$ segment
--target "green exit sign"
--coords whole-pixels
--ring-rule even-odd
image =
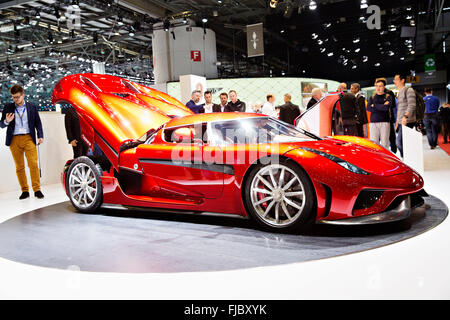
[[[435,54],[427,54],[424,56],[425,70],[426,72],[431,71],[436,71],[436,65]]]

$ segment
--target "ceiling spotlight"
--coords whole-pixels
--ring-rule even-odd
[[[359,43],[360,42],[360,38],[357,38],[353,40],[353,43]]]
[[[355,49],[355,53],[358,53],[360,50],[360,48],[356,48],[358,49]]]
[[[319,36],[315,33],[312,34],[312,39],[317,39],[318,37]]]
[[[368,7],[367,0],[361,0],[360,9],[366,9]]]
[[[270,0],[269,6],[272,8],[276,8],[277,4],[278,4],[278,0]]]
[[[393,51],[389,51],[388,54],[389,56],[393,56],[394,54],[394,52]]]
[[[406,59],[404,57],[400,57],[400,60],[404,61],[402,60]]]
[[[320,48],[320,52],[323,53],[327,50],[324,48]]]
[[[331,52],[326,55],[329,57],[330,57],[334,55],[334,54],[335,53]]]
[[[206,18],[202,18],[202,22],[205,23],[207,23],[208,19],[205,17]]]
[[[362,60],[364,63],[368,61],[368,57],[367,56],[363,56],[363,60]]]
[[[309,9],[311,10],[315,10],[317,7],[317,5],[315,1],[311,0],[309,4]]]
[[[378,67],[380,66],[380,63],[375,63],[375,66]]]
[[[414,52],[416,51],[412,50],[409,52],[413,55],[416,53]]]
[[[410,20],[410,26],[415,26],[415,20]]]
[[[356,69],[357,67],[358,66],[354,65],[353,64],[352,69]]]

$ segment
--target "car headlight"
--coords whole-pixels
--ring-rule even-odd
[[[324,157],[336,163],[351,172],[358,174],[369,175],[369,173],[362,169],[352,164],[347,161],[340,158],[318,150],[304,147],[302,149],[319,155]]]

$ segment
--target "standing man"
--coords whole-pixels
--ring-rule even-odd
[[[21,189],[22,193],[19,198],[21,200],[29,197],[29,188],[25,169],[24,154],[27,159],[30,174],[35,197],[40,198],[44,197],[40,189],[40,178],[38,164],[38,158],[36,144],[36,132],[38,140],[37,144],[43,144],[43,132],[41,120],[39,116],[37,108],[35,105],[25,101],[25,95],[24,90],[20,85],[16,84],[9,89],[14,103],[5,105],[0,122],[0,127],[3,128],[7,127],[6,138],[6,146],[9,146],[15,163],[17,176]]]
[[[263,105],[261,111],[261,113],[269,116],[276,117],[277,115],[274,104],[275,100],[275,98],[273,94],[268,94],[266,97],[266,101]]]
[[[344,135],[358,136],[357,123],[356,98],[351,92],[347,92],[347,87],[346,83],[341,83],[338,87],[338,91],[341,92],[339,100],[340,110],[342,119]]]
[[[204,107],[205,113],[220,112],[220,107],[219,105],[212,103],[212,92],[210,91],[205,91],[204,96],[205,100],[205,104]],[[218,110],[219,108],[219,111],[216,110]]]
[[[377,79],[375,85],[375,94],[370,97],[368,101],[367,109],[370,113],[371,111],[369,129],[370,127],[370,139],[378,144],[382,145],[384,148],[389,149],[390,117],[390,110],[393,106],[394,97],[384,92],[386,84],[385,80]]]
[[[204,104],[199,104],[201,97],[201,91],[199,90],[195,90],[192,92],[191,99],[191,100],[186,103],[186,106],[192,111],[197,114],[199,113],[203,113],[205,112],[204,108]]]
[[[398,150],[400,151],[401,157],[403,157],[403,148],[402,129],[402,125],[412,128],[414,127],[416,120],[416,97],[414,89],[406,87],[406,76],[401,74],[397,74],[394,78],[394,83],[399,91],[398,93],[397,114],[395,129],[397,132],[397,137],[396,142]]]
[[[322,97],[322,90],[319,88],[314,88],[312,91],[312,96],[307,105],[307,110],[316,104]]]
[[[365,137],[365,132],[364,127],[368,122],[366,110],[366,100],[364,96],[360,90],[360,84],[358,83],[352,83],[351,86],[350,91],[354,94],[356,99],[357,115],[357,128],[358,136],[363,137]]]
[[[78,157],[87,155],[88,151],[88,145],[82,140],[81,135],[81,131],[79,118],[77,113],[74,107],[71,106],[66,109],[65,118],[65,126],[68,143],[72,146],[74,155],[74,159]]]
[[[225,112],[225,109],[228,102],[228,95],[226,92],[222,92],[224,93],[221,93],[219,97],[220,97],[220,105],[217,105],[216,103],[215,108],[213,105],[213,112]]]
[[[245,112],[246,108],[246,104],[238,99],[237,96],[237,94],[235,90],[230,90],[229,93],[230,103],[229,101],[225,109],[225,112]]]
[[[291,95],[287,92],[284,96],[284,102],[286,103],[280,106],[279,119],[280,120],[290,124],[295,125],[294,122],[296,118],[300,115],[300,111],[299,106],[292,103],[291,100]]]
[[[437,145],[439,130],[440,123],[438,115],[439,105],[440,107],[440,101],[438,97],[434,96],[431,88],[426,88],[425,91],[426,96],[424,97],[425,105],[425,114],[423,122],[425,126],[428,142],[431,149],[435,149]]]

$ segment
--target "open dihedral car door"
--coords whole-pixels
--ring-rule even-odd
[[[193,113],[189,109],[181,105],[175,105],[149,95],[152,91],[139,91],[138,86],[128,81],[114,76],[93,74],[78,74],[65,77],[56,84],[52,96],[52,103],[67,103],[72,105],[79,115],[82,134],[82,137],[92,149],[96,143],[117,170],[120,146],[127,140],[140,138],[149,130],[158,128],[175,116],[181,116]],[[149,101],[142,100],[144,95]]]

